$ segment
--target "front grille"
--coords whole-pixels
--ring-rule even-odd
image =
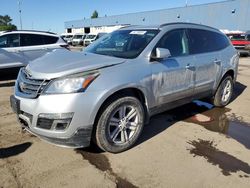
[[[19,91],[23,94],[24,97],[31,98],[35,98],[43,91],[45,87],[48,83],[49,82],[48,80],[34,79],[26,72],[24,68],[23,67],[20,71],[18,79],[18,87]]]
[[[49,128],[50,130],[53,123],[54,120],[53,119],[39,118],[38,117],[37,126],[37,127],[49,130]]]

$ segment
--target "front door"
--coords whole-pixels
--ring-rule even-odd
[[[194,73],[195,69],[194,64],[194,57],[189,55],[189,51],[187,41],[186,33],[184,29],[177,29],[166,33],[161,39],[156,46],[160,48],[165,48],[169,50],[171,54],[171,57],[156,62],[152,62],[151,67],[152,65],[152,87],[156,102],[157,105],[162,105],[165,103],[173,102],[193,95],[194,83]]]

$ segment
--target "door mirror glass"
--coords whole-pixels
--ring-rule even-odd
[[[167,58],[171,56],[171,54],[169,50],[165,48],[156,48],[156,59],[163,59]]]

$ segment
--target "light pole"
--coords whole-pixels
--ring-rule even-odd
[[[188,0],[186,0],[186,8],[188,5]]]
[[[21,8],[21,1],[19,0],[18,1],[19,14],[20,24],[20,28],[22,31],[22,22],[21,11],[22,13]]]

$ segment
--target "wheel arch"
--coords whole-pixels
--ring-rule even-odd
[[[102,112],[112,101],[121,97],[132,96],[136,97],[142,104],[144,108],[145,116],[145,122],[147,123],[149,120],[149,113],[147,105],[147,101],[146,97],[144,93],[141,89],[134,87],[126,87],[128,88],[123,88],[116,91],[111,94],[107,97],[105,99],[100,106],[95,116],[93,128],[94,131],[97,124],[97,123]]]
[[[221,78],[214,89],[213,93],[213,97],[214,95],[222,82],[226,76],[231,76],[234,81],[235,81],[235,71],[232,69],[230,69],[226,71]]]

